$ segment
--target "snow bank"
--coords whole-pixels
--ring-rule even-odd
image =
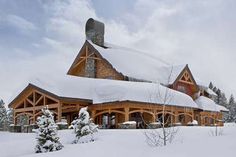
[[[124,125],[128,124],[132,125],[136,125],[136,121],[127,121],[121,124],[126,124]]]
[[[60,151],[50,153],[34,154],[35,135],[30,133],[25,134],[0,132],[0,157],[64,157],[75,156],[75,154],[79,154],[79,156],[94,157],[94,156],[115,157],[127,156],[130,157],[141,157],[145,156],[150,157],[154,157],[158,156],[163,157],[190,157],[209,156],[220,157],[224,156],[231,157],[235,157],[236,133],[236,124],[231,124],[224,127],[219,127],[218,130],[223,129],[224,136],[213,137],[209,135],[210,131],[215,128],[209,127],[202,127],[198,126],[194,127],[180,127],[176,137],[173,143],[164,147],[152,148],[154,147],[149,147],[145,141],[145,137],[143,133],[144,130],[100,130],[97,138],[95,142],[90,143],[73,145],[71,142],[74,137],[71,130],[58,131],[62,144],[66,147]],[[200,151],[196,151],[196,147]],[[225,144],[218,144],[223,143]]]

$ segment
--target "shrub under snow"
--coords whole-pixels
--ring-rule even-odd
[[[53,113],[46,108],[43,108],[42,111],[43,115],[37,119],[37,124],[39,128],[36,131],[37,137],[36,135],[37,142],[37,146],[36,144],[35,151],[36,153],[40,153],[56,151],[62,149],[63,145],[60,143],[59,138],[57,135],[57,126],[54,121]]]
[[[77,119],[72,122],[72,125],[74,129],[75,135],[76,133],[76,139],[72,142],[75,143],[85,143],[89,142],[94,141],[93,134],[98,131],[98,126],[94,124],[90,118],[89,114],[87,110],[87,107],[83,107],[85,108],[81,108],[79,112],[78,119]]]

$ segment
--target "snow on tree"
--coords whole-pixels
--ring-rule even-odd
[[[223,92],[219,89],[217,89],[216,93],[217,95],[214,101],[216,102],[214,103],[221,105],[221,106],[225,106],[227,109],[227,102],[228,104],[227,99],[224,92]]]
[[[60,143],[59,138],[57,135],[57,125],[55,124],[53,115],[51,111],[46,107],[42,109],[43,116],[37,118],[37,124],[39,128],[36,131],[37,137],[36,135],[37,143],[37,144],[35,148],[35,152],[38,153],[50,152],[60,150],[63,148],[63,145]]]
[[[228,104],[227,99],[225,95],[226,94],[222,92],[220,98],[219,105],[221,105],[227,107]]]
[[[7,112],[7,117],[8,121],[7,119],[8,123],[8,126],[14,123],[13,120],[13,109],[11,108],[9,108]]]
[[[218,87],[213,87],[213,89],[212,90],[216,93],[218,89],[216,88]]]
[[[28,125],[29,123],[29,118],[25,113],[24,115],[20,115],[17,119],[17,124],[21,126]]]
[[[236,121],[236,103],[233,95],[231,94],[229,101],[227,105],[227,107],[229,110],[229,112],[226,118],[227,123],[228,122],[232,122]]]
[[[217,94],[217,96],[214,101],[215,101],[215,103],[219,104],[221,96],[221,90],[219,89],[217,89],[215,93]]]
[[[75,143],[85,143],[89,142],[94,141],[94,139],[93,134],[99,130],[97,128],[98,126],[94,124],[90,118],[89,114],[87,110],[87,107],[83,107],[85,108],[81,108],[79,112],[78,118],[73,121],[72,124],[72,125],[74,129],[74,133],[76,134],[76,139],[72,142]]]
[[[7,111],[4,105],[6,104],[2,101],[4,100],[0,100],[0,129],[2,130],[6,130],[7,128]]]

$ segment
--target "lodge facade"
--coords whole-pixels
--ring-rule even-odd
[[[163,113],[163,107],[165,107],[164,114],[166,120],[166,125],[172,125],[176,124],[187,125],[194,120],[198,121],[198,125],[208,126],[217,124],[222,127],[223,123],[222,120],[223,112],[227,110],[223,107],[216,104],[211,100],[212,95],[205,89],[201,88],[196,82],[188,66],[189,65],[179,66],[162,66],[156,70],[157,74],[153,74],[154,77],[146,77],[145,73],[149,74],[151,67],[143,70],[134,69],[149,63],[154,59],[141,56],[135,52],[131,60],[130,55],[126,56],[131,50],[117,47],[113,49],[111,46],[104,44],[104,24],[89,18],[86,25],[86,40],[70,68],[67,74],[79,79],[88,78],[92,80],[108,80],[109,83],[116,82],[123,85],[122,81],[128,86],[133,83],[138,88],[142,88],[158,82],[159,86],[169,90],[173,93],[181,96],[181,99],[191,100],[192,106],[184,102],[180,103],[176,97],[176,104],[165,102],[156,103],[156,101],[149,102],[134,96],[125,99],[117,98],[113,100],[96,102],[92,96],[87,98],[76,96],[72,97],[68,95],[61,95],[43,88],[37,85],[30,83],[8,106],[14,110],[14,124],[17,125],[21,116],[25,114],[28,118],[28,124],[35,124],[38,116],[42,114],[41,110],[45,105],[53,112],[57,122],[66,121],[69,123],[76,117],[81,107],[87,106],[93,121],[102,128],[118,128],[121,123],[129,121],[137,121],[137,128],[146,128],[148,124],[161,121]],[[125,68],[126,62],[132,64],[133,68],[129,67]],[[138,57],[147,62],[139,62]],[[211,108],[204,107],[211,105]],[[164,72],[169,74],[164,76]],[[131,62],[136,59],[138,61]],[[171,77],[167,77],[173,74]],[[130,91],[128,94],[132,94]]]

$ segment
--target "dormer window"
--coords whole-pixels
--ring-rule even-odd
[[[178,85],[177,88],[178,91],[185,93],[187,93],[186,87],[181,85]]]

